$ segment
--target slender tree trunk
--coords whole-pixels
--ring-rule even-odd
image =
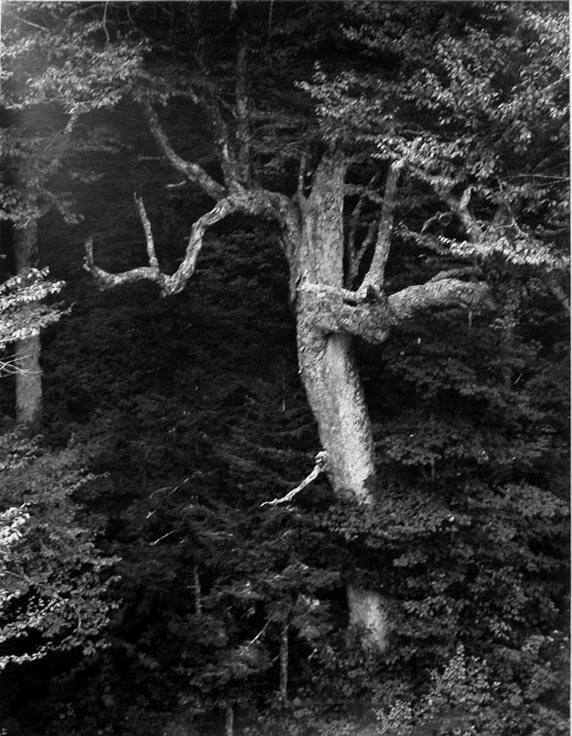
[[[372,428],[354,355],[351,336],[343,334],[327,334],[315,326],[303,294],[299,293],[297,304],[297,339],[299,370],[318,429],[322,447],[328,454],[327,471],[336,495],[372,505],[373,500],[368,481],[373,479],[375,470]],[[329,286],[344,287],[344,248],[343,215],[345,159],[334,155],[323,159],[315,173],[310,197],[300,202],[302,225],[301,242],[296,250],[298,274],[309,282]],[[383,650],[387,644],[388,622],[381,595],[349,583],[347,591],[351,625],[360,627],[365,633],[364,640]]]
[[[283,626],[281,634],[280,651],[280,673],[279,692],[281,704],[286,704],[288,699],[288,676],[289,654],[289,641],[288,636],[289,628],[287,622]]]
[[[193,590],[195,610],[196,615],[202,615],[202,596],[200,580],[199,569],[198,565],[194,565],[193,570]]]
[[[15,344],[15,360],[19,370],[16,374],[16,423],[32,431],[37,431],[41,425],[42,405],[42,372],[40,363],[41,353],[41,338],[39,334],[22,340],[17,340]],[[26,227],[20,230],[16,229],[14,235],[15,261],[18,274],[36,265],[37,259],[37,221],[31,221]]]
[[[230,706],[226,708],[225,715],[225,736],[234,736],[234,707]]]

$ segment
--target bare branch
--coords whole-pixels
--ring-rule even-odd
[[[316,454],[314,469],[311,472],[299,485],[284,496],[273,500],[264,502],[260,504],[260,508],[267,506],[273,506],[289,502],[299,493],[317,478],[322,473],[325,471],[328,457],[327,452],[321,451]]]
[[[390,166],[386,182],[382,208],[379,224],[376,244],[374,253],[370,267],[363,280],[360,291],[365,291],[369,287],[382,290],[385,277],[385,267],[389,253],[393,226],[393,216],[398,179],[405,163],[401,160],[393,162]]]
[[[133,197],[136,204],[143,228],[146,242],[146,246],[150,268],[159,271],[159,263],[156,254],[154,240],[151,225],[144,206],[143,199],[134,193]]]
[[[178,530],[172,530],[168,532],[159,537],[153,541],[148,544],[151,546],[155,546],[165,539],[177,533]]]
[[[265,623],[263,627],[255,636],[255,637],[248,642],[248,646],[251,646],[257,642],[263,635],[271,624],[270,620]]]
[[[141,267],[132,269],[128,271],[115,274],[110,273],[96,266],[94,262],[93,251],[93,239],[91,236],[84,245],[85,254],[83,268],[90,273],[101,289],[108,289],[129,283],[134,283],[143,280],[149,280],[158,283],[164,294],[164,282],[168,277],[154,269],[147,267]]]
[[[428,283],[439,281],[452,278],[459,278],[469,276],[482,276],[482,272],[480,268],[475,266],[466,266],[442,271],[438,273],[430,279]]]
[[[418,311],[435,307],[464,307],[474,309],[481,308],[486,310],[495,308],[488,286],[482,282],[467,282],[450,278],[444,278],[436,281],[432,280],[424,284],[411,286],[392,294],[388,300],[390,308],[395,320],[399,322],[409,319]]]
[[[217,200],[223,198],[226,194],[226,189],[209,175],[204,169],[197,164],[187,161],[177,154],[172,147],[167,135],[160,124],[158,115],[148,102],[143,105],[143,109],[147,119],[151,132],[163,153],[167,159],[175,169],[184,175],[187,179],[200,186],[206,194]]]
[[[0,360],[0,378],[13,375],[28,373],[38,373],[32,370],[24,368],[19,365],[20,360],[28,356],[19,356],[14,355],[1,359]]]
[[[281,213],[268,193],[263,190],[252,192],[242,192],[230,195],[216,203],[214,207],[198,219],[192,226],[184,258],[176,271],[170,275],[161,272],[154,251],[150,226],[144,209],[139,211],[147,239],[147,249],[150,265],[145,267],[139,267],[115,274],[110,273],[96,266],[93,255],[93,241],[90,237],[85,244],[84,269],[93,276],[101,288],[107,289],[142,280],[154,281],[159,287],[163,296],[176,294],[182,291],[195,271],[197,259],[202,248],[204,235],[208,228],[234,213],[244,213],[275,219],[280,217]],[[146,221],[149,227],[147,232]]]

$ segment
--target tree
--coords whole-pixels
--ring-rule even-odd
[[[61,317],[61,311],[57,305],[50,305],[42,304],[42,300],[51,295],[57,294],[61,289],[64,283],[46,280],[47,270],[30,269],[17,276],[12,277],[0,284],[0,349],[4,351],[10,343],[19,340],[28,340],[39,334],[42,329],[55,322]],[[0,375],[18,374],[23,368],[16,358],[8,356],[0,361]]]
[[[111,105],[102,79],[103,88],[91,89],[87,99],[85,89],[51,88],[47,95],[42,76],[56,69],[74,77],[69,59],[72,55],[78,63],[78,74],[84,76],[86,71],[79,65],[83,40],[94,31],[91,26],[69,26],[76,14],[61,13],[57,6],[37,2],[30,8],[15,2],[6,7],[2,40],[2,94],[0,100],[2,115],[2,179],[0,185],[0,219],[9,224],[12,246],[3,256],[12,260],[14,271],[25,280],[30,269],[37,272],[39,267],[38,234],[39,222],[49,211],[56,211],[69,226],[78,222],[72,193],[62,185],[62,173],[67,176],[67,185],[91,180],[90,172],[73,164],[73,155],[81,151],[110,150],[111,143],[96,126],[80,138],[72,137],[82,114]],[[41,330],[37,330],[15,340],[16,414],[18,423],[34,431],[40,427],[42,410]]]
[[[88,656],[105,644],[102,635],[114,605],[107,592],[113,580],[110,569],[117,560],[101,554],[94,543],[95,535],[78,522],[78,507],[71,496],[92,479],[82,468],[80,452],[74,448],[54,453],[46,452],[36,443],[14,432],[5,432],[0,438],[0,470],[3,510],[0,515],[0,670],[64,652],[81,651]]]
[[[95,91],[100,54],[106,53],[100,76],[110,80],[113,102],[127,96],[139,106],[161,153],[183,181],[216,203],[191,226],[185,255],[174,273],[162,272],[149,217],[140,193],[133,195],[145,236],[149,264],[113,275],[95,264],[92,240],[86,244],[86,268],[104,289],[144,280],[153,282],[164,296],[179,293],[193,275],[207,230],[230,217],[256,217],[274,224],[290,271],[290,298],[296,317],[300,375],[319,430],[326,473],[336,494],[370,506],[375,504],[374,479],[376,472],[372,431],[352,345],[355,338],[378,344],[423,310],[466,308],[475,314],[492,306],[489,287],[477,278],[480,270],[464,260],[493,242],[499,251],[498,227],[512,201],[491,207],[488,138],[466,130],[467,121],[482,114],[477,102],[493,104],[493,94],[485,95],[483,66],[493,50],[515,42],[537,96],[542,90],[536,59],[521,55],[529,38],[545,39],[548,31],[539,20],[545,10],[529,15],[499,5],[483,16],[481,6],[343,6],[319,5],[273,8],[272,4],[243,7],[233,3],[215,8],[164,4],[126,9],[110,4],[90,6],[81,20],[101,32],[91,35],[93,66],[85,78],[51,68],[41,77],[44,93],[66,86]],[[390,277],[391,247],[405,230],[409,237],[437,250],[447,265],[423,283],[407,286]],[[216,161],[197,161],[177,152],[157,108],[201,116],[213,143]],[[349,580],[348,593],[351,621],[366,626],[379,647],[385,646],[387,631],[382,597]],[[456,225],[455,236],[444,242],[428,236],[434,212],[422,219],[408,207],[408,198],[428,197],[428,189],[448,210]],[[348,60],[323,51],[328,40],[355,54],[355,71],[336,73]],[[216,51],[222,37],[235,56],[231,64],[221,61]],[[377,58],[375,75],[361,73],[358,64],[369,55]],[[289,184],[280,191],[273,189],[277,170]],[[471,211],[474,187],[479,188],[478,219]],[[437,59],[432,51],[437,39],[447,38]],[[454,68],[452,62],[466,45],[469,51]],[[293,51],[303,48],[303,60],[296,65]],[[124,74],[120,59],[130,59],[129,74]],[[490,82],[500,89],[505,80],[498,76]],[[507,117],[496,121],[498,130],[507,127]],[[393,223],[396,210],[407,225]],[[357,31],[351,21],[362,20],[363,30]],[[328,70],[312,70],[315,60]],[[528,30],[515,40],[515,28]],[[112,69],[121,82],[113,87]],[[523,110],[512,113],[515,125]],[[502,31],[488,33],[495,23]],[[439,113],[449,104],[448,116]]]

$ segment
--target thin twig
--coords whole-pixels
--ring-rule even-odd
[[[172,530],[161,536],[152,542],[150,542],[150,546],[155,546],[161,541],[176,533],[179,530]]]
[[[267,621],[265,625],[263,627],[253,639],[248,642],[248,646],[252,646],[254,644],[261,638],[268,628],[270,624],[270,621]]]

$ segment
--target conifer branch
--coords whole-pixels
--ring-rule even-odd
[[[260,504],[260,508],[267,506],[273,506],[289,502],[299,493],[311,483],[319,477],[319,475],[325,471],[328,457],[327,452],[321,451],[316,454],[314,469],[311,472],[299,485],[284,496],[273,500],[264,502]]]

